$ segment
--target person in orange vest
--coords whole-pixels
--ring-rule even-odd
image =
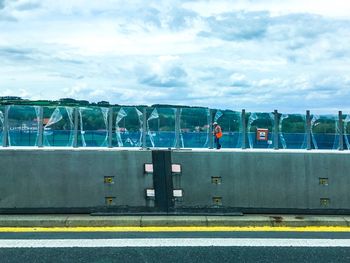
[[[222,130],[220,126],[217,122],[214,122],[213,124],[214,128],[213,132],[214,136],[214,141],[216,145],[216,148],[219,149],[221,148],[221,143],[220,145],[219,139],[221,138],[223,134],[222,135]]]

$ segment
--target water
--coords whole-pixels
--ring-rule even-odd
[[[53,146],[68,147],[73,147],[73,131],[59,130],[44,131],[44,146],[47,147]],[[180,135],[180,148],[208,148],[210,139],[207,132],[182,132]],[[83,147],[85,141],[85,146],[92,147],[107,147],[107,131],[103,130],[96,131],[87,131],[78,133],[78,146]],[[175,132],[148,132],[146,138],[146,147],[159,147],[172,148],[176,146],[176,139]],[[37,145],[38,139],[38,132],[35,130],[12,130],[9,132],[10,146],[33,146]],[[321,149],[338,149],[338,144],[339,136],[335,134],[314,134],[314,140],[312,140],[312,148]],[[286,149],[306,149],[306,138],[304,133],[285,133],[283,137]],[[219,140],[223,148],[242,148],[242,134],[238,132],[224,132],[223,137]],[[122,144],[121,147],[142,147],[142,139],[141,132],[121,132],[120,136]],[[269,133],[268,141],[257,141],[254,133],[249,133],[246,140],[249,148],[248,138],[250,135],[252,148],[273,148],[273,134]],[[114,147],[118,147],[117,135],[113,132],[113,138],[112,142]],[[284,148],[280,140],[279,148]],[[346,135],[348,140],[350,140],[350,135]]]

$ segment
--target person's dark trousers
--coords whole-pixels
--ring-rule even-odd
[[[219,141],[219,138],[215,137],[214,139],[216,146],[217,149],[220,149],[221,147],[221,145]]]

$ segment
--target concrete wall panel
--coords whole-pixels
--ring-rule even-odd
[[[180,208],[193,207],[215,207],[213,197],[222,197],[222,207],[265,208],[308,209],[350,209],[350,194],[348,190],[350,173],[350,153],[331,151],[324,152],[308,151],[254,151],[185,151],[172,152],[172,162],[182,164],[181,184],[184,192],[183,202],[177,202],[176,206]],[[212,176],[221,176],[221,184],[214,184],[210,181]],[[328,185],[320,185],[320,178],[328,179]],[[322,203],[321,199],[330,199],[326,203]]]
[[[150,151],[98,150],[46,149],[10,149],[0,150],[0,208],[49,208],[100,207],[106,205],[106,197],[114,197],[112,205],[146,206],[145,189],[153,186],[152,177],[144,176],[144,163],[152,162]],[[104,176],[110,176],[114,178],[112,184],[104,184]]]

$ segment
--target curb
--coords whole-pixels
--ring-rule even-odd
[[[183,227],[197,227],[261,227],[265,226],[270,227],[308,227],[313,226],[318,227],[322,226],[331,227],[350,227],[350,216],[328,216],[296,215],[255,215],[233,216],[101,216],[79,215],[0,215],[0,227]]]

